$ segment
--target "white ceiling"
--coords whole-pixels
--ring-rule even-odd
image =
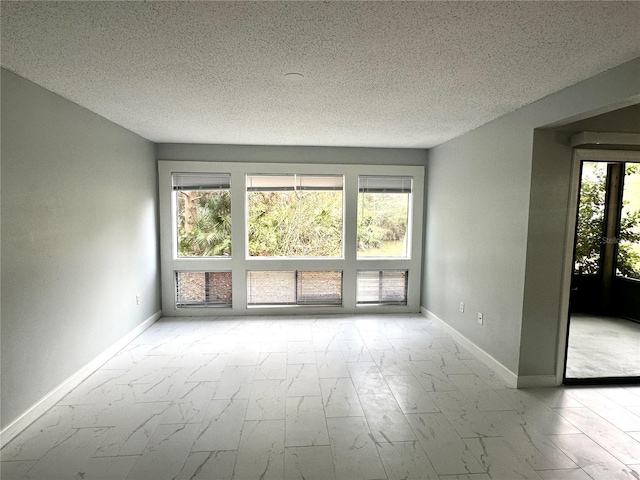
[[[158,142],[240,144],[399,147],[431,147],[554,92],[640,56],[640,2],[122,2],[70,2],[2,1],[2,66],[153,141]],[[283,76],[294,71],[305,76],[297,80]]]

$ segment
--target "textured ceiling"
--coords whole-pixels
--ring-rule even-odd
[[[2,1],[2,66],[153,141],[197,143],[398,147],[431,147],[554,92],[634,58],[640,56],[640,2],[138,2],[70,2]],[[291,72],[305,75],[284,77]]]

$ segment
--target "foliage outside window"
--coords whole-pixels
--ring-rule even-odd
[[[618,242],[618,255],[616,267],[616,273],[617,275],[640,280],[640,164],[627,163],[625,167],[625,181],[623,191],[623,196],[621,213],[620,230]]]
[[[604,229],[607,167],[606,162],[583,162],[578,218],[575,263],[575,274],[595,275],[600,273],[600,260],[603,244],[610,242],[617,242],[617,251],[616,274],[624,277],[640,279],[640,192],[637,187],[640,183],[640,169],[638,164],[625,164],[625,182],[619,232],[615,239],[605,239]]]
[[[231,199],[229,187],[230,176],[226,174],[174,174],[174,188],[176,195],[178,257],[201,257],[230,256],[232,248],[231,239]]]
[[[263,257],[340,257],[342,253],[343,213],[343,177],[337,175],[331,176],[309,175],[247,175],[248,235],[248,251],[250,256]]]
[[[357,237],[358,238],[357,253],[358,257],[407,257],[408,245],[408,217],[411,194],[411,178],[407,177],[360,176],[359,181]]]

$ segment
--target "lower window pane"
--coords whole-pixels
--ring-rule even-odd
[[[342,271],[298,271],[297,278],[297,303],[308,305],[342,305]]]
[[[408,272],[405,270],[382,270],[378,271],[357,271],[357,296],[356,300],[357,304],[392,305],[407,305],[407,282]]]
[[[342,271],[248,271],[247,276],[247,301],[249,306],[296,305],[342,305]]]
[[[232,276],[231,272],[176,272],[176,305],[178,308],[215,306],[230,307],[232,304]]]

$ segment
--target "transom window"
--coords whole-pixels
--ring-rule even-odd
[[[422,228],[423,167],[366,165],[269,164],[159,161],[163,310],[165,315],[208,315],[214,307],[225,314],[268,313],[293,309],[319,313],[369,311],[409,312],[419,310]]]

